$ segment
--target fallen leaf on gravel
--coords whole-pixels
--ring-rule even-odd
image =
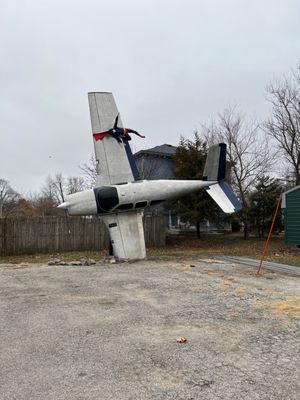
[[[175,340],[179,343],[183,343],[187,342],[187,338],[183,337],[179,337]]]

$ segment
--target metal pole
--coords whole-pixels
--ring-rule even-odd
[[[261,257],[260,262],[256,275],[260,275],[264,259],[265,259],[266,254],[269,244],[271,236],[275,222],[279,208],[281,201],[281,194],[277,200],[277,202],[276,207],[272,222],[265,244]]]

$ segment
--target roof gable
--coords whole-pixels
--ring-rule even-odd
[[[281,208],[286,208],[286,195],[287,195],[296,190],[299,190],[300,189],[300,185],[297,186],[287,191],[282,194],[282,201]]]
[[[170,157],[176,153],[177,147],[169,144],[164,144],[162,145],[156,146],[152,148],[148,149],[141,150],[134,154],[135,156],[139,156],[143,154],[155,155],[159,156]]]

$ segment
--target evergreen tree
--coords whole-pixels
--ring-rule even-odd
[[[275,209],[276,201],[280,195],[282,189],[279,183],[274,179],[272,179],[268,176],[261,176],[258,180],[254,190],[250,197],[250,216],[253,226],[257,229],[259,238],[263,238],[267,230],[270,226],[274,213]],[[281,212],[279,212],[276,219],[275,224],[275,229],[279,230],[282,226],[281,221]]]
[[[198,133],[195,131],[193,140],[186,139],[182,136],[173,159],[176,179],[189,180],[201,180],[202,178],[207,152],[207,147],[205,142],[201,140]],[[200,223],[207,220],[212,221],[216,220],[216,216],[219,215],[220,211],[218,207],[205,190],[201,190],[198,192],[189,194],[175,201],[171,206],[174,212],[178,213],[185,221],[190,221],[196,223],[197,232],[197,236],[200,237]]]

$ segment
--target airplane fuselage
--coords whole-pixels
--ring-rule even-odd
[[[187,180],[155,180],[151,181],[145,180],[137,181],[112,185],[107,185],[76,193],[66,196],[66,201],[59,206],[59,208],[66,209],[70,215],[91,215],[115,213],[139,209],[141,209],[158,204],[164,201],[173,199],[198,190],[216,183],[215,181]]]

